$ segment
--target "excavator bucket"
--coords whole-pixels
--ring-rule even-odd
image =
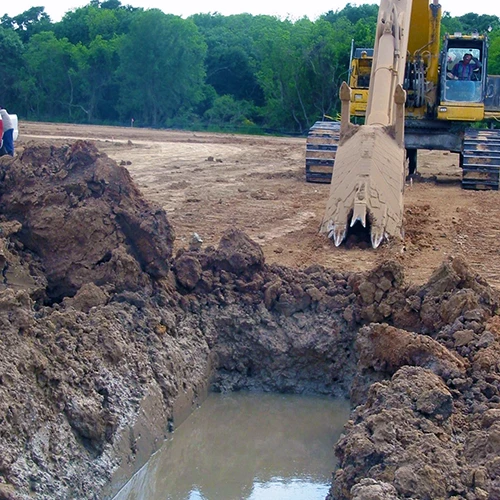
[[[338,247],[346,237],[349,228],[359,222],[365,228],[370,229],[372,247],[377,248],[384,238],[391,236],[401,237],[402,231],[405,148],[401,147],[384,127],[372,126],[363,126],[356,130],[354,134],[342,143],[338,150],[333,173],[330,195],[322,228]]]
[[[370,232],[372,246],[376,249],[385,238],[402,238],[403,216],[403,193],[405,172],[404,123],[404,106],[406,94],[402,87],[404,76],[412,0],[381,0],[379,12],[365,125],[357,127],[349,122],[350,89],[345,82],[341,88],[342,114],[339,144],[336,155],[331,184],[330,194],[320,231],[327,234],[338,247],[347,236],[349,228],[359,223]]]

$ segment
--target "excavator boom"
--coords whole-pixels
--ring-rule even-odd
[[[403,192],[405,176],[405,160],[404,129],[406,93],[403,88],[408,47],[408,38],[413,0],[381,0],[378,17],[365,125],[355,126],[349,122],[351,91],[345,82],[341,90],[342,116],[340,131],[340,142],[336,154],[328,203],[321,227],[321,232],[326,233],[338,247],[347,236],[349,228],[359,224],[370,232],[372,246],[376,249],[385,238],[402,238],[403,222]],[[433,0],[435,6],[439,7],[437,0]]]

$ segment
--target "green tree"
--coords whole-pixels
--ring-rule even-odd
[[[90,28],[90,23],[89,18],[92,12],[98,10],[96,7],[88,6],[66,12],[61,21],[54,26],[54,30],[55,36],[59,39],[67,39],[70,43],[75,44],[80,43],[87,46],[91,41]]]
[[[490,37],[491,42],[490,43],[488,71],[489,74],[500,75],[500,27],[491,32]]]
[[[463,32],[464,28],[461,22],[457,17],[451,17],[449,12],[445,11],[442,16],[441,27],[441,32],[451,34],[458,32]]]
[[[291,23],[273,20],[260,27],[260,35],[257,45],[260,55],[257,76],[260,85],[263,90],[265,98],[265,104],[262,109],[265,117],[265,126],[277,129],[292,129],[290,115],[294,112],[292,103],[294,102],[292,81],[295,68],[291,45]]]
[[[259,105],[263,104],[263,94],[255,75],[256,62],[255,57],[255,42],[248,28],[255,22],[254,17],[247,14],[225,17],[219,14],[199,14],[191,17],[204,37],[207,44],[206,69],[207,74],[206,82],[214,88],[219,95],[231,95],[236,99],[249,100]]]
[[[344,8],[336,11],[330,11],[323,15],[321,18],[333,24],[342,18],[348,20],[353,25],[354,25],[361,21],[373,23],[374,27],[378,16],[378,12],[379,8],[378,4],[364,4],[357,6],[348,2]]]
[[[10,28],[17,32],[21,40],[25,43],[35,34],[45,31],[49,31],[53,28],[49,16],[45,12],[44,7],[33,7],[16,16],[12,17],[5,15],[0,19],[1,27]]]
[[[335,25],[322,19],[313,23],[305,18],[295,23],[283,22],[278,26],[263,32],[259,42],[263,58],[258,76],[266,98],[263,113],[270,127],[285,131],[296,131],[302,133],[310,127],[313,122],[325,115],[334,114],[338,107],[338,88],[341,81],[347,74],[352,25],[346,18],[336,20]]]
[[[236,100],[231,96],[226,95],[216,98],[211,108],[205,112],[204,117],[209,125],[215,125],[221,128],[228,125],[234,127],[252,127],[253,123],[249,118],[253,112],[253,107],[250,102],[241,100]]]
[[[25,102],[31,103],[31,110],[39,119],[56,118],[72,118],[74,111],[80,107],[76,99],[79,83],[79,79],[77,59],[77,52],[80,48],[73,45],[66,39],[58,40],[52,32],[45,32],[33,36],[29,42],[24,56],[26,68],[25,81],[23,88]]]
[[[98,34],[87,47],[81,47],[76,53],[80,87],[80,96],[81,108],[86,114],[88,120],[92,122],[98,119],[109,121],[118,121],[117,107],[118,103],[118,86],[116,80],[116,72],[119,65],[118,48],[120,40],[117,36],[111,40],[106,40]]]
[[[0,96],[2,96],[3,103],[0,104],[13,109],[20,104],[17,98],[17,87],[20,80],[21,72],[23,65],[23,57],[24,47],[17,32],[11,29],[7,29],[0,26],[0,76]]]
[[[115,10],[119,9],[122,5],[120,1],[121,0],[108,0],[100,3],[100,7],[103,9]]]
[[[94,9],[90,11],[87,18],[89,38],[91,41],[90,43],[94,42],[97,37],[106,40],[110,40],[123,33],[121,29],[121,25],[120,18],[116,10],[102,8],[100,9]]]
[[[361,19],[354,24],[354,29],[353,38],[355,42],[356,47],[373,47],[375,42],[376,19],[369,19]]]
[[[118,2],[114,8],[104,7],[109,3],[107,2],[100,4],[91,2],[90,5],[67,12],[64,16],[62,20],[54,25],[54,31],[58,39],[67,38],[71,43],[76,44],[81,43],[87,47],[94,40],[96,36],[100,36],[104,39],[108,40],[128,32],[131,19],[133,12],[122,6]]]
[[[130,28],[130,32],[123,37],[120,52],[121,61],[119,71],[120,93],[120,111],[123,118],[133,116],[140,123],[155,126],[163,126],[168,120],[190,112],[195,105],[202,100],[205,74],[203,63],[206,51],[206,45],[193,22],[173,15],[166,15],[155,9],[135,13]]]
[[[494,15],[479,15],[471,12],[462,16],[458,17],[458,19],[462,25],[464,33],[468,33],[469,34],[475,31],[482,34],[500,26],[499,18]]]

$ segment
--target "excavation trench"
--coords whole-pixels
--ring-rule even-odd
[[[217,495],[207,495],[200,498],[265,498],[265,490],[283,487],[284,481],[288,486],[287,495],[302,494],[308,489],[308,498],[324,498],[330,488],[332,472],[336,464],[334,446],[348,417],[350,388],[356,368],[354,346],[355,330],[348,328],[337,314],[328,315],[308,310],[300,312],[277,315],[265,307],[239,303],[211,306],[199,304],[207,297],[190,295],[190,304],[185,307],[197,309],[197,313],[185,317],[201,326],[202,336],[211,346],[198,361],[205,360],[198,379],[184,381],[186,385],[174,402],[169,420],[165,421],[161,390],[155,391],[153,383],[150,395],[144,398],[146,404],[131,427],[122,431],[122,451],[126,456],[106,492],[111,498],[160,445],[166,429],[174,430],[173,435],[167,435],[163,448],[145,468],[141,470],[116,498],[120,500],[146,497],[154,499],[154,485],[158,483],[160,492],[165,493],[169,488],[165,478],[158,482],[154,475],[165,476],[165,465],[161,466],[163,452],[165,464],[175,463],[176,478],[172,478],[171,488],[183,487],[178,485],[179,477],[194,485],[198,478],[195,463],[199,458],[204,464],[212,462],[219,470],[217,476],[204,469],[205,488],[210,492],[210,484],[218,491]],[[290,454],[276,454],[276,450],[283,450],[295,447],[295,469],[290,471]],[[216,446],[201,440],[217,440],[216,431],[224,439],[218,458]],[[226,473],[242,478],[239,486],[220,478]],[[254,477],[248,477],[252,467],[267,459],[264,470],[255,469]],[[276,482],[269,473],[285,469],[285,476]],[[229,453],[224,447],[231,436],[240,446],[232,446]],[[311,454],[319,457],[311,470],[311,463],[302,468]],[[214,394],[227,396],[217,406]],[[232,234],[231,241],[240,238],[248,244],[245,236]],[[204,402],[209,389],[214,392],[208,402]],[[186,429],[193,420],[198,423],[198,427]],[[246,496],[256,489],[259,496]],[[236,487],[242,490],[237,494],[229,489]],[[259,448],[258,443],[265,443],[271,447]],[[309,476],[316,478],[312,481],[303,480]],[[289,425],[282,427],[288,417]],[[263,483],[260,478],[268,474]]]
[[[28,147],[16,157],[0,158],[0,263],[3,279],[0,295],[0,499],[109,498],[148,461],[183,420],[205,401],[209,389],[226,394],[244,391],[279,394],[301,394],[350,399],[353,410],[335,449],[338,464],[328,500],[463,498],[470,500],[500,497],[500,324],[497,293],[460,258],[447,259],[423,286],[406,283],[401,265],[389,260],[362,274],[314,266],[301,270],[266,264],[261,247],[239,230],[225,231],[217,247],[200,248],[197,244],[171,255],[175,236],[164,211],[147,204],[127,172],[89,143],[81,142],[59,148],[48,146]],[[335,469],[335,462],[328,460],[327,468]]]
[[[205,402],[178,428],[162,447],[117,495],[114,500],[148,500],[197,498],[202,499],[273,499],[277,498],[323,500],[330,489],[332,468],[336,463],[334,448],[350,412],[348,401],[315,396],[282,395],[241,391],[227,394],[211,393]]]

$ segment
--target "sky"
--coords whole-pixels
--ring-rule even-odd
[[[331,10],[335,11],[343,8],[348,2],[344,0],[317,0],[311,1],[297,0],[293,2],[286,0],[251,0],[247,1],[223,0],[212,0],[208,2],[201,0],[182,0],[175,2],[170,2],[163,0],[121,0],[122,4],[145,8],[157,8],[168,14],[173,14],[185,17],[199,13],[212,13],[217,12],[223,15],[228,15],[244,13],[273,15],[282,18],[288,17],[293,20],[299,19],[305,16],[314,21],[322,14]],[[3,1],[0,10],[0,17],[5,14],[11,17],[18,15],[34,6],[43,6],[53,22],[60,20],[65,12],[88,4],[90,0],[33,0],[17,0],[10,2]],[[467,0],[441,0],[443,11],[448,11],[453,16],[460,16],[469,12],[500,16],[500,2],[496,0],[478,0],[474,2]],[[374,0],[364,0],[358,1],[352,0],[351,5],[360,5],[366,3],[379,3]]]

